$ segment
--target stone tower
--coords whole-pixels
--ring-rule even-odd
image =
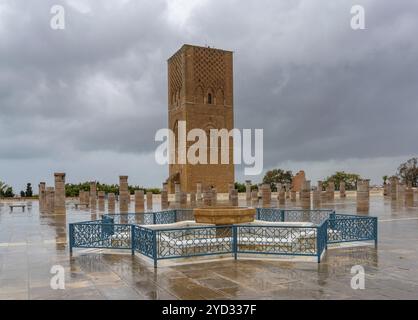
[[[219,159],[218,164],[209,164],[209,135],[210,129],[226,129],[230,131],[234,126],[233,99],[233,52],[212,48],[184,45],[168,60],[168,101],[169,127],[176,135],[178,140],[179,121],[186,121],[186,131],[196,128],[204,129],[208,138],[208,164],[178,164],[178,158],[174,164],[169,165],[168,191],[174,193],[174,182],[180,183],[182,192],[196,192],[197,183],[202,183],[203,188],[213,187],[219,192],[224,193],[228,192],[228,184],[234,183],[233,146],[233,140],[229,137],[229,164],[221,164],[220,157],[221,144],[219,138],[218,143]],[[186,142],[187,151],[194,142]],[[176,139],[176,151],[179,143]]]

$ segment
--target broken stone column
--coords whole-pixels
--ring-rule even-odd
[[[153,206],[153,193],[150,191],[149,190],[146,194],[146,200],[147,206],[147,210],[152,210]]]
[[[40,182],[39,187],[39,194],[38,192],[39,198],[39,208],[40,212],[44,212],[45,211],[46,195],[46,183],[44,182]]]
[[[301,205],[303,209],[310,209],[311,205],[311,189],[310,180],[306,180],[302,183],[300,195]]]
[[[181,192],[181,187],[180,183],[176,182],[175,183],[175,199],[176,205],[180,204]]]
[[[313,208],[320,208],[321,206],[321,195],[320,186],[317,186],[312,192],[312,196]]]
[[[360,212],[368,212],[369,210],[369,199],[370,195],[369,186],[370,180],[366,179],[364,180],[359,180],[357,183],[357,211]]]
[[[119,179],[119,207],[120,213],[128,213],[129,209],[130,199],[130,195],[128,183],[128,176],[120,176]]]
[[[169,206],[168,195],[168,191],[166,190],[162,190],[161,195],[161,209],[164,210],[168,208]]]
[[[202,183],[197,183],[196,188],[196,197],[198,202],[202,201]]]
[[[253,206],[258,205],[258,190],[254,189],[256,190],[252,190],[251,193],[251,200]]]
[[[213,194],[211,188],[209,188],[209,187],[205,189],[203,193],[203,202],[204,206],[211,206],[212,204],[212,196]]]
[[[305,173],[303,170],[301,170],[293,177],[292,182],[292,190],[297,191],[295,192],[300,192],[301,190],[302,183],[306,180]]]
[[[216,188],[212,188],[212,206],[216,206],[217,204],[217,192]]]
[[[187,206],[187,193],[185,192],[180,192],[180,207],[184,208],[185,207]]]
[[[346,196],[345,182],[343,181],[341,181],[339,186],[340,198],[345,198]]]
[[[292,202],[296,202],[297,200],[297,194],[295,190],[293,189],[291,189],[290,194],[290,201]]]
[[[404,183],[399,183],[398,186],[397,191],[398,195],[397,193],[397,198],[400,202],[404,202],[405,200],[405,193],[406,187]]]
[[[54,213],[54,208],[55,192],[53,187],[46,187],[45,204],[45,212],[49,213],[50,214]]]
[[[113,213],[115,212],[115,208],[116,198],[114,193],[109,193],[108,196],[108,211],[109,213]]]
[[[245,181],[246,193],[246,202],[251,201],[251,180],[247,180]]]
[[[190,203],[192,207],[195,207],[196,203],[196,193],[192,192],[190,194]]]
[[[144,191],[142,190],[135,190],[134,196],[135,204],[135,213],[140,213],[144,212]]]
[[[91,210],[95,210],[96,209],[97,201],[97,189],[96,191],[97,186],[95,181],[91,181],[93,182],[90,182],[90,198],[89,196],[90,206]]]
[[[287,183],[285,185],[286,199],[290,199],[291,195],[290,194],[290,185],[291,184]]]
[[[399,180],[398,178],[394,176],[395,177],[391,177],[390,181],[390,185],[391,189],[390,190],[391,200],[397,201],[398,192],[398,188]]]
[[[66,213],[65,200],[65,173],[55,173],[54,175],[55,179],[54,200],[54,213],[57,214],[64,214]]]
[[[238,190],[236,189],[234,189],[230,191],[231,197],[231,204],[232,206],[236,206],[237,208],[238,204]]]
[[[234,190],[235,187],[234,184],[230,184],[232,183],[228,184],[228,190],[229,200],[231,200],[231,191]]]
[[[105,208],[105,192],[103,191],[98,191],[98,209],[99,211],[104,212]]]
[[[408,185],[405,190],[405,205],[408,207],[413,207],[414,205],[414,194],[413,189],[411,184],[408,184]]]
[[[280,184],[277,184],[278,200],[278,201],[280,205],[284,205],[286,201],[286,196],[285,189],[284,185]]]
[[[330,201],[334,201],[335,193],[335,183],[333,181],[329,181],[331,182],[328,182],[327,191],[328,200]]]
[[[261,188],[261,192],[262,202],[263,207],[267,207],[271,205],[271,188],[269,184],[263,184]]]

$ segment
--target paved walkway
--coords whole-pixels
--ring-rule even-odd
[[[377,250],[372,246],[363,246],[329,249],[321,264],[295,259],[262,261],[241,259],[237,261],[226,259],[215,261],[179,265],[175,263],[159,267],[156,272],[150,263],[139,256],[132,257],[129,252],[124,252],[76,249],[72,258],[68,255],[67,228],[69,222],[95,219],[96,215],[86,211],[67,210],[67,217],[39,215],[37,202],[33,202],[31,209],[26,212],[9,214],[8,206],[0,204],[0,299],[282,299],[418,299],[418,208],[407,209],[379,196],[372,196],[370,214],[379,217],[379,246]],[[365,290],[353,290],[350,285],[351,277],[350,269],[355,265],[362,265],[366,272]],[[62,265],[65,269],[65,290],[52,290],[50,286],[51,275],[50,270],[53,265]],[[340,213],[355,213],[355,199],[337,200],[323,207],[334,208]]]

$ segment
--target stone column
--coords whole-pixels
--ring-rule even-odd
[[[96,209],[97,201],[97,196],[96,183],[97,182],[93,181],[91,182],[90,183],[90,197],[89,202],[90,200],[90,206],[91,210],[95,210]]]
[[[44,182],[40,182],[39,187],[39,208],[40,212],[44,212],[45,211],[46,193],[46,183]]]
[[[195,207],[196,205],[196,193],[192,192],[190,194],[190,203],[191,207]]]
[[[295,190],[292,188],[290,192],[290,198],[291,202],[296,202],[297,198],[297,194]]]
[[[140,213],[144,212],[144,191],[142,190],[136,190],[134,194],[135,204],[135,213]]]
[[[55,192],[53,187],[46,187],[45,212],[49,213],[50,214],[54,213],[54,208]]]
[[[327,190],[328,200],[330,201],[334,201],[335,193],[335,183],[333,181],[329,181],[331,182],[328,182]]]
[[[196,190],[196,197],[198,202],[202,201],[202,183],[197,183]]]
[[[187,206],[187,193],[185,192],[180,192],[180,207],[184,208],[185,207]]]
[[[285,185],[286,199],[290,199],[291,195],[290,194],[290,185],[291,184],[287,183]]]
[[[390,185],[391,189],[390,190],[391,200],[397,200],[398,192],[398,187],[399,179],[396,177],[392,177],[390,180]]]
[[[180,202],[181,194],[181,187],[180,183],[176,182],[175,183],[175,201],[177,206]]]
[[[164,190],[164,187],[161,193],[161,209],[164,210],[168,208],[169,207],[168,194],[168,190]]]
[[[405,205],[408,207],[413,207],[414,205],[414,196],[413,189],[411,184],[408,184],[405,191]]]
[[[285,189],[284,185],[280,184],[277,184],[278,200],[278,201],[280,205],[284,205],[286,202],[286,196]]]
[[[98,191],[98,209],[99,211],[104,212],[105,208],[105,192],[103,191]]]
[[[234,189],[230,191],[231,197],[231,202],[232,206],[236,206],[237,208],[238,204],[238,190],[236,189]]]
[[[301,205],[303,209],[310,209],[311,205],[311,187],[309,179],[302,182],[302,183],[300,195]]]
[[[318,185],[312,193],[313,203],[313,208],[320,208],[321,206],[321,193],[320,188]]]
[[[359,180],[357,183],[357,211],[360,212],[368,212],[369,210],[369,181],[371,180]]]
[[[247,180],[245,181],[246,191],[246,202],[251,201],[251,180]]]
[[[229,200],[231,200],[231,191],[234,190],[235,187],[234,184],[228,184],[228,190]]]
[[[323,182],[320,180],[318,180],[317,185],[317,192],[318,190],[320,194],[322,193],[323,189]]]
[[[207,187],[209,188],[206,188],[203,194],[203,202],[204,206],[211,206],[212,204],[212,196],[213,194],[211,188]]]
[[[263,184],[261,188],[261,192],[262,202],[263,207],[267,207],[271,205],[271,188],[269,184]]]
[[[217,204],[217,192],[216,188],[212,188],[212,206],[216,206]]]
[[[252,205],[257,205],[258,203],[258,190],[252,190],[251,193],[251,199]]]
[[[405,184],[401,183],[399,183],[398,185],[397,192],[398,190],[397,198],[399,201],[404,202],[405,200],[405,192],[406,188]]]
[[[116,201],[115,194],[113,193],[109,193],[108,196],[108,212],[110,213],[114,213],[115,211],[115,199]]]
[[[64,214],[66,213],[65,200],[66,195],[65,192],[65,173],[55,173],[54,175],[55,179],[55,183],[54,204],[54,213],[57,214]]]
[[[345,198],[346,196],[345,182],[343,181],[341,181],[339,186],[340,198]]]
[[[128,176],[120,176],[119,179],[119,201],[120,213],[128,213],[129,210],[130,196],[128,184]]]
[[[147,210],[152,210],[153,206],[153,193],[149,191],[146,194]]]

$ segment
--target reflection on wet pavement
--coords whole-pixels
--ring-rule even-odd
[[[418,208],[408,208],[377,195],[371,195],[370,215],[379,216],[379,247],[363,246],[330,248],[320,264],[301,259],[259,260],[241,258],[237,261],[224,259],[184,264],[174,262],[160,266],[156,271],[150,262],[138,255],[133,257],[127,251],[76,250],[73,258],[69,256],[67,238],[68,223],[100,218],[100,212],[91,212],[87,210],[75,210],[71,204],[67,204],[67,215],[39,214],[38,203],[34,200],[25,212],[16,211],[12,213],[4,203],[0,204],[0,299],[418,299]],[[353,265],[361,265],[366,269],[366,290],[352,290],[350,284],[352,276],[350,272]],[[335,208],[338,213],[356,213],[356,198],[349,197],[343,200],[337,199],[332,203],[326,204],[323,208]],[[50,284],[52,275],[50,271],[53,265],[63,265],[65,272],[65,290],[52,290]]]

